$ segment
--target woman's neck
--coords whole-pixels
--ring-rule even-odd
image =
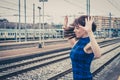
[[[88,34],[86,33],[80,38],[83,38],[88,37]]]

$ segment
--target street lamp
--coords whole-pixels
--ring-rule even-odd
[[[38,48],[42,48],[41,41],[41,7],[38,6],[39,12],[39,42],[40,40],[38,47]]]
[[[25,20],[25,41],[27,41],[27,33],[26,22],[26,0],[24,0],[24,8]]]
[[[47,2],[49,0],[39,0],[39,2],[43,2],[43,31],[44,29],[44,2]],[[44,45],[44,30],[43,33],[43,42],[42,40],[43,43],[43,47]]]
[[[16,43],[17,41],[17,32],[18,34],[17,29],[17,20],[16,22],[16,27],[15,28],[16,34],[15,39],[16,37]],[[14,14],[13,16],[18,17],[18,14]]]
[[[109,38],[113,37],[111,35],[111,20],[112,18],[111,17],[112,15],[110,11],[109,16],[109,29],[108,27],[109,33]]]
[[[21,42],[21,7],[20,9],[21,5],[20,0],[18,0],[19,2],[19,42]]]

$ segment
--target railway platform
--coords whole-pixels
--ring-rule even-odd
[[[59,49],[65,48],[66,47],[70,47],[70,44],[69,43],[65,43],[63,44],[56,44],[58,45],[55,44],[42,47],[44,48],[39,48],[36,46],[37,47],[24,48],[18,49],[14,49],[10,50],[0,51],[0,60],[11,58],[17,57],[20,56],[18,57],[32,54],[41,53],[54,50]]]
[[[6,46],[13,45],[26,44],[35,43],[40,43],[40,42],[41,41],[25,41],[23,42],[10,42],[0,43],[0,46],[5,46],[8,45]],[[44,40],[44,41],[45,42],[52,42],[64,40],[68,40],[66,39],[47,39],[49,40]],[[43,41],[42,39],[41,43],[42,42],[43,42]]]
[[[0,60],[10,59],[11,58],[23,56],[28,55],[39,53],[50,51],[60,49],[69,47],[70,49],[71,45],[70,46],[69,42],[65,43],[60,43],[62,44],[58,43],[58,45],[56,42],[56,44],[44,46],[43,48],[38,48],[38,46],[34,47],[26,48],[16,49],[6,50],[0,51]],[[100,42],[114,39],[116,38],[108,38],[106,39],[97,39],[97,42]],[[0,44],[3,45],[9,45],[12,43],[2,43],[4,44]],[[26,44],[24,43],[13,43],[14,45],[17,44]],[[51,41],[56,41],[54,40],[48,40]]]

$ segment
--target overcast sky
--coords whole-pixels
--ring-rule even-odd
[[[50,22],[58,23],[62,23],[63,21],[63,16],[68,15],[71,23],[74,18],[75,18],[74,15],[79,16],[85,14],[86,14],[86,0],[48,0],[48,2],[45,2],[45,6],[44,4],[45,10],[44,8],[45,12],[45,22],[47,22],[52,23]],[[90,5],[91,11],[91,15],[102,16],[109,16],[109,12],[110,12],[112,13],[112,17],[120,17],[120,0],[90,0],[91,2],[91,7]],[[0,16],[1,16],[0,18],[6,18],[11,22],[15,22],[17,21],[18,23],[18,18],[17,16],[13,16],[13,15],[18,14],[18,0],[0,0]],[[42,2],[39,2],[39,0],[26,0],[27,2],[27,23],[32,23],[33,21],[33,16],[32,18],[33,12],[33,4],[35,4],[35,13],[36,17],[35,19],[35,23],[38,23],[39,21],[39,16],[38,18],[39,12],[39,11],[37,7],[39,6],[42,8],[41,11],[42,12],[43,12],[43,8],[42,7],[43,7]],[[22,17],[21,18],[21,22],[24,22],[24,0],[21,0],[21,13]]]

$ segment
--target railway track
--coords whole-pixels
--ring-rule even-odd
[[[18,63],[18,62],[16,62],[16,64],[13,64],[12,62],[14,61],[14,63],[15,63],[14,59],[13,61],[11,60],[11,62],[10,62],[10,60],[9,61],[5,61],[4,62],[2,61],[2,62],[0,62],[0,64],[2,64],[0,68],[0,79],[2,80],[3,79],[7,78],[7,77],[9,77],[19,74],[32,70],[39,68],[39,67],[43,67],[47,65],[49,65],[53,63],[55,63],[65,59],[64,60],[69,58],[69,54],[68,54],[70,50],[69,49],[66,51],[66,49],[62,53],[60,52],[61,50],[59,51],[59,53],[56,54],[52,54],[50,55],[50,52],[48,56],[48,53],[45,54],[46,53],[39,55],[40,57],[38,57],[38,55],[37,56],[34,56],[34,57],[37,57],[38,58],[30,59],[30,58],[33,58],[33,54],[32,57],[29,56],[29,58],[30,60],[28,60],[28,58],[26,59],[26,61],[24,59],[26,58],[21,59],[19,61],[21,61],[22,60],[22,62]],[[102,47],[105,47],[109,45],[111,45],[117,43],[120,40],[112,41],[112,43],[109,42],[109,43],[105,44],[104,45],[102,44],[102,45],[100,43],[101,49]],[[103,55],[117,48],[120,47],[120,45],[117,46],[116,47],[112,48],[109,50],[103,53]],[[8,71],[12,69],[12,70],[15,69],[16,67],[18,67],[16,71]],[[21,66],[27,66],[27,67],[24,68],[20,68]],[[6,72],[11,72],[6,74]],[[71,72],[71,69],[68,71]],[[57,51],[53,52],[56,53]],[[8,63],[11,63],[11,65],[9,64]],[[52,58],[55,58],[55,59],[52,59]],[[53,53],[52,51],[51,53]],[[55,57],[57,57],[56,59]],[[44,61],[43,63],[42,61]],[[35,64],[33,65],[33,63]],[[27,66],[29,64],[29,66]],[[32,64],[31,66],[30,64]],[[4,65],[6,65],[5,67]],[[2,72],[4,72],[3,74]],[[66,74],[65,72],[64,74]],[[50,59],[51,59],[51,60]],[[16,60],[17,61],[17,60]],[[24,61],[23,60],[24,60]],[[7,63],[7,64],[6,63]],[[62,73],[63,74],[63,73]]]
[[[72,69],[71,68],[46,80],[72,80]],[[101,65],[101,66],[99,66],[99,68],[96,69],[95,71],[92,72],[93,75],[93,80],[98,80],[98,79],[96,79],[96,77],[99,77],[99,74],[106,66],[113,62],[112,61],[114,61],[117,57],[120,57],[120,53],[117,53],[118,54],[112,57],[111,59],[108,60],[108,61]],[[97,74],[98,74],[98,75]],[[97,75],[97,76],[96,75]],[[110,78],[109,79],[110,79]],[[101,80],[101,79],[100,80]],[[105,80],[106,80],[106,79]]]
[[[23,60],[31,59],[32,58],[36,57],[43,56],[51,54],[54,54],[58,52],[66,51],[72,49],[69,47],[65,47],[67,48],[63,48],[50,51],[40,53],[32,54],[24,56],[16,57],[3,60],[0,60],[0,64],[4,64],[16,62]],[[101,48],[107,46],[114,44],[119,42],[120,39],[114,39],[113,41],[111,40],[100,42],[99,43],[99,44]]]
[[[117,55],[114,56],[110,59],[104,63],[95,70],[92,72],[93,76],[94,76],[98,73],[107,65],[111,62],[118,56],[120,56],[120,52],[118,52]],[[69,68],[69,69],[58,74],[53,76],[47,80],[57,80],[62,77],[63,77],[68,74],[72,72],[72,68]],[[109,54],[111,54],[109,53],[117,49],[117,51],[118,51],[120,47],[120,43],[119,45],[109,50],[102,53],[102,56]],[[62,80],[66,80],[68,78],[64,79],[59,79]],[[96,61],[96,63],[98,62],[100,61]],[[96,60],[95,58],[94,61]],[[98,65],[99,65],[99,64],[98,63]]]

